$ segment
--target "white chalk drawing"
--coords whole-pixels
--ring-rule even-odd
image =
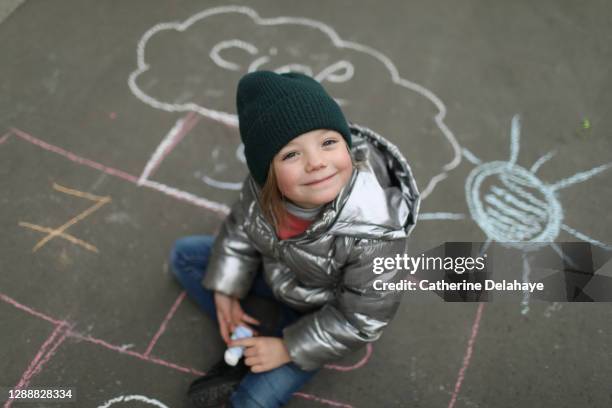
[[[158,164],[163,158],[164,154],[172,148],[176,144],[180,131],[183,127],[187,119],[185,118],[181,118],[176,121],[175,125],[171,128],[157,148],[153,155],[145,167],[138,181],[139,185],[141,185],[147,180]]]
[[[461,149],[453,134],[445,123],[446,107],[439,97],[427,88],[401,77],[395,65],[390,58],[374,48],[342,39],[332,27],[319,21],[296,17],[262,18],[250,7],[224,6],[204,10],[182,21],[159,23],[147,30],[137,44],[137,69],[130,74],[128,84],[132,93],[144,103],[154,108],[168,112],[194,112],[201,116],[234,128],[238,126],[237,116],[227,104],[231,100],[233,105],[233,91],[239,78],[246,73],[262,69],[278,72],[296,71],[310,75],[325,85],[341,85],[341,91],[353,85],[352,80],[358,79],[356,83],[382,89],[382,81],[396,89],[403,89],[423,100],[432,112],[429,120],[433,122],[441,146],[431,150],[447,155],[436,168],[437,161],[430,156],[428,163],[433,166],[432,177],[424,183],[421,196],[426,198],[438,183],[447,177],[447,173],[458,166],[462,158]],[[158,164],[164,150],[175,142],[181,125],[177,123],[164,138],[146,166],[141,178],[141,183],[146,183],[152,169]],[[239,189],[238,180],[227,181],[199,171],[197,176],[210,186],[223,189]],[[371,101],[353,101],[332,93],[341,106],[370,105]],[[287,37],[282,30],[300,30],[295,43],[278,45],[279,38],[286,42]],[[410,105],[401,103],[386,110],[398,115],[411,110]],[[195,73],[181,71],[181,67],[189,63],[185,60],[197,61]],[[170,79],[164,85],[152,72],[168,73]],[[378,67],[378,77],[374,76],[371,67],[363,67],[365,63]],[[154,44],[160,44],[168,52],[160,54]],[[224,95],[223,89],[232,90],[231,99]],[[151,62],[155,55],[164,55],[156,61],[157,66]],[[220,17],[232,19],[236,24],[230,25]],[[234,35],[226,27],[238,26]],[[316,44],[317,49],[305,49],[308,44]],[[395,128],[406,129],[405,124],[399,122]],[[415,142],[410,150],[418,149],[421,144]],[[190,30],[192,37],[180,36]],[[179,65],[176,59],[186,55]],[[308,43],[304,38],[318,39]],[[196,89],[204,89],[198,97]],[[414,137],[407,133],[403,138]]]
[[[141,395],[128,395],[126,396],[120,396],[107,401],[101,405],[97,408],[107,408],[113,406],[113,405],[122,406],[122,405],[128,407],[134,405],[128,403],[131,401],[136,401],[144,403],[160,408],[170,408],[158,400]]]
[[[563,219],[563,209],[557,194],[558,191],[584,181],[612,167],[612,162],[584,171],[550,184],[539,179],[536,174],[539,168],[555,154],[551,151],[538,159],[529,170],[516,164],[520,145],[520,117],[516,114],[511,121],[510,159],[506,161],[483,162],[467,149],[463,149],[464,158],[477,166],[468,175],[465,185],[465,192],[467,204],[471,217],[486,235],[487,239],[481,253],[494,241],[506,247],[518,249],[522,252],[522,281],[528,283],[530,279],[530,268],[526,254],[548,245],[571,266],[577,266],[554,242],[562,229],[577,238],[607,250],[612,250],[611,247],[568,226]],[[419,216],[420,220],[457,220],[465,218],[465,214],[445,213],[426,213]],[[529,291],[524,291],[521,312],[525,315],[529,310]]]
[[[207,185],[221,189],[230,190],[240,190],[242,187],[242,182],[230,182],[218,180],[198,170],[194,175],[197,178],[202,180]],[[214,147],[211,153],[211,158],[215,163],[214,168],[216,173],[224,172],[228,167],[227,163],[218,161],[219,153],[219,149]],[[244,146],[241,142],[235,152],[235,156],[238,161],[246,165],[246,159],[244,155]]]

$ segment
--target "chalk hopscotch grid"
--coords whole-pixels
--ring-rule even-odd
[[[30,135],[27,135],[32,139],[25,139],[30,142],[32,140],[37,141],[33,144],[46,148],[48,146],[53,148],[55,150],[47,149],[62,154],[67,153],[70,159],[75,158],[92,163],[96,164],[95,168],[107,168],[107,167],[91,161],[87,159],[82,159],[74,154],[66,151],[56,146],[49,145],[45,142]],[[327,365],[326,368],[341,371],[348,371],[359,368],[364,365],[372,354],[372,347],[369,343],[366,348],[366,353],[365,357],[355,364],[351,366],[331,365]],[[152,349],[160,335],[165,329],[167,323],[182,300],[184,296],[179,296],[172,307],[148,348],[146,355],[148,355]],[[90,197],[101,198],[96,196],[91,195]]]
[[[47,143],[30,135],[25,134],[29,137],[24,139],[29,142],[36,142],[34,144],[47,150],[52,151],[68,158],[78,163],[87,165],[94,164],[93,167],[99,170],[108,169],[108,167],[92,161],[88,159],[84,159],[74,154],[56,146],[50,145]],[[333,370],[344,371],[348,371],[359,368],[367,362],[372,352],[372,347],[369,343],[366,348],[366,356],[352,366],[328,365],[325,367]],[[168,150],[164,153],[167,154]],[[165,327],[163,323],[161,325]],[[129,181],[134,181],[134,179]]]
[[[185,297],[185,292],[182,292],[172,306],[143,354],[128,350],[121,346],[117,346],[97,338],[72,331],[71,326],[65,330],[59,341],[51,345],[52,349],[47,352],[49,339],[45,342],[37,354],[36,362],[34,369],[28,368],[21,378],[20,383],[22,387],[26,387],[32,377],[40,372],[42,365],[49,360],[63,341],[68,337],[84,340],[117,352],[135,357],[142,360],[162,365],[179,371],[197,375],[204,375],[204,373],[195,369],[185,367],[151,356],[153,348],[165,330],[168,323]],[[56,153],[76,163],[97,169],[103,172],[139,185],[137,178],[124,172],[81,157],[60,147],[45,142],[21,130],[13,128],[11,132],[23,140],[51,152]],[[68,322],[54,319],[14,300],[6,295],[0,293],[0,299],[32,315],[54,324],[56,329],[66,327]],[[332,365],[326,365],[325,368],[338,371],[350,371],[364,366],[372,355],[373,350],[372,345],[368,343],[365,356],[356,363],[350,366]],[[352,407],[340,402],[318,397],[307,393],[295,393],[296,396],[329,405],[335,406]],[[4,142],[11,135],[9,131],[0,141]],[[12,401],[10,400],[5,403],[5,408],[11,407]],[[183,196],[170,194],[174,198],[181,200]],[[191,200],[190,203],[201,206],[201,202]],[[41,352],[43,354],[42,361],[40,356]]]
[[[40,348],[17,384],[13,389],[26,389],[33,377],[41,372],[43,365],[51,359],[61,344],[68,338],[86,341],[119,353],[127,355],[152,363],[164,366],[185,373],[201,376],[206,373],[196,369],[181,366],[156,357],[151,356],[151,351],[178,307],[187,294],[183,291],[176,300],[144,354],[125,349],[125,347],[114,345],[103,340],[76,332],[72,330],[73,324],[53,318],[21,303],[0,292],[0,299],[18,309],[49,322],[55,326],[54,330]],[[340,406],[350,408],[353,406],[341,402],[319,397],[315,395],[306,393],[295,393],[298,397],[333,406]],[[363,360],[354,366],[348,367],[338,367],[338,371],[347,371],[360,367],[364,364]],[[3,408],[10,408],[14,400],[7,400]],[[369,348],[368,358],[371,353]]]

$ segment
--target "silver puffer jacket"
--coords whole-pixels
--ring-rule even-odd
[[[379,275],[373,274],[373,259],[377,257],[393,257],[406,251],[407,237],[416,223],[420,198],[410,167],[398,149],[387,140],[368,129],[351,123],[350,127],[353,138],[353,152],[356,165],[349,181],[334,201],[325,205],[317,218],[304,233],[286,240],[279,240],[272,225],[265,220],[258,202],[260,189],[251,177],[247,178],[239,198],[224,222],[215,243],[203,282],[203,287],[241,298],[246,295],[257,272],[263,267],[264,278],[278,299],[295,309],[308,313],[283,330],[284,341],[293,362],[303,369],[311,370],[344,356],[368,342],[377,340],[398,309],[401,291],[374,291],[373,282],[378,279],[388,282],[398,281],[406,277],[405,270],[391,270]]]

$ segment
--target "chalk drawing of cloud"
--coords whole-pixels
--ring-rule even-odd
[[[223,6],[204,10],[181,22],[169,22],[157,24],[144,33],[137,46],[137,69],[130,74],[128,84],[133,94],[143,102],[154,108],[169,112],[192,112],[237,128],[238,121],[235,112],[234,92],[239,79],[246,73],[258,70],[269,70],[277,72],[297,71],[310,75],[321,82],[342,107],[348,119],[367,126],[382,134],[398,146],[410,161],[421,187],[423,199],[430,194],[437,183],[447,177],[447,172],[455,168],[461,161],[461,149],[450,129],[445,125],[446,107],[440,98],[427,88],[401,77],[391,59],[374,48],[341,39],[333,28],[319,21],[295,17],[262,18],[251,8],[239,6]]]

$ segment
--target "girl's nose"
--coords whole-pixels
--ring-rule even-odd
[[[307,160],[306,167],[306,171],[309,172],[315,171],[325,167],[325,164],[321,157],[315,156],[310,156]]]

